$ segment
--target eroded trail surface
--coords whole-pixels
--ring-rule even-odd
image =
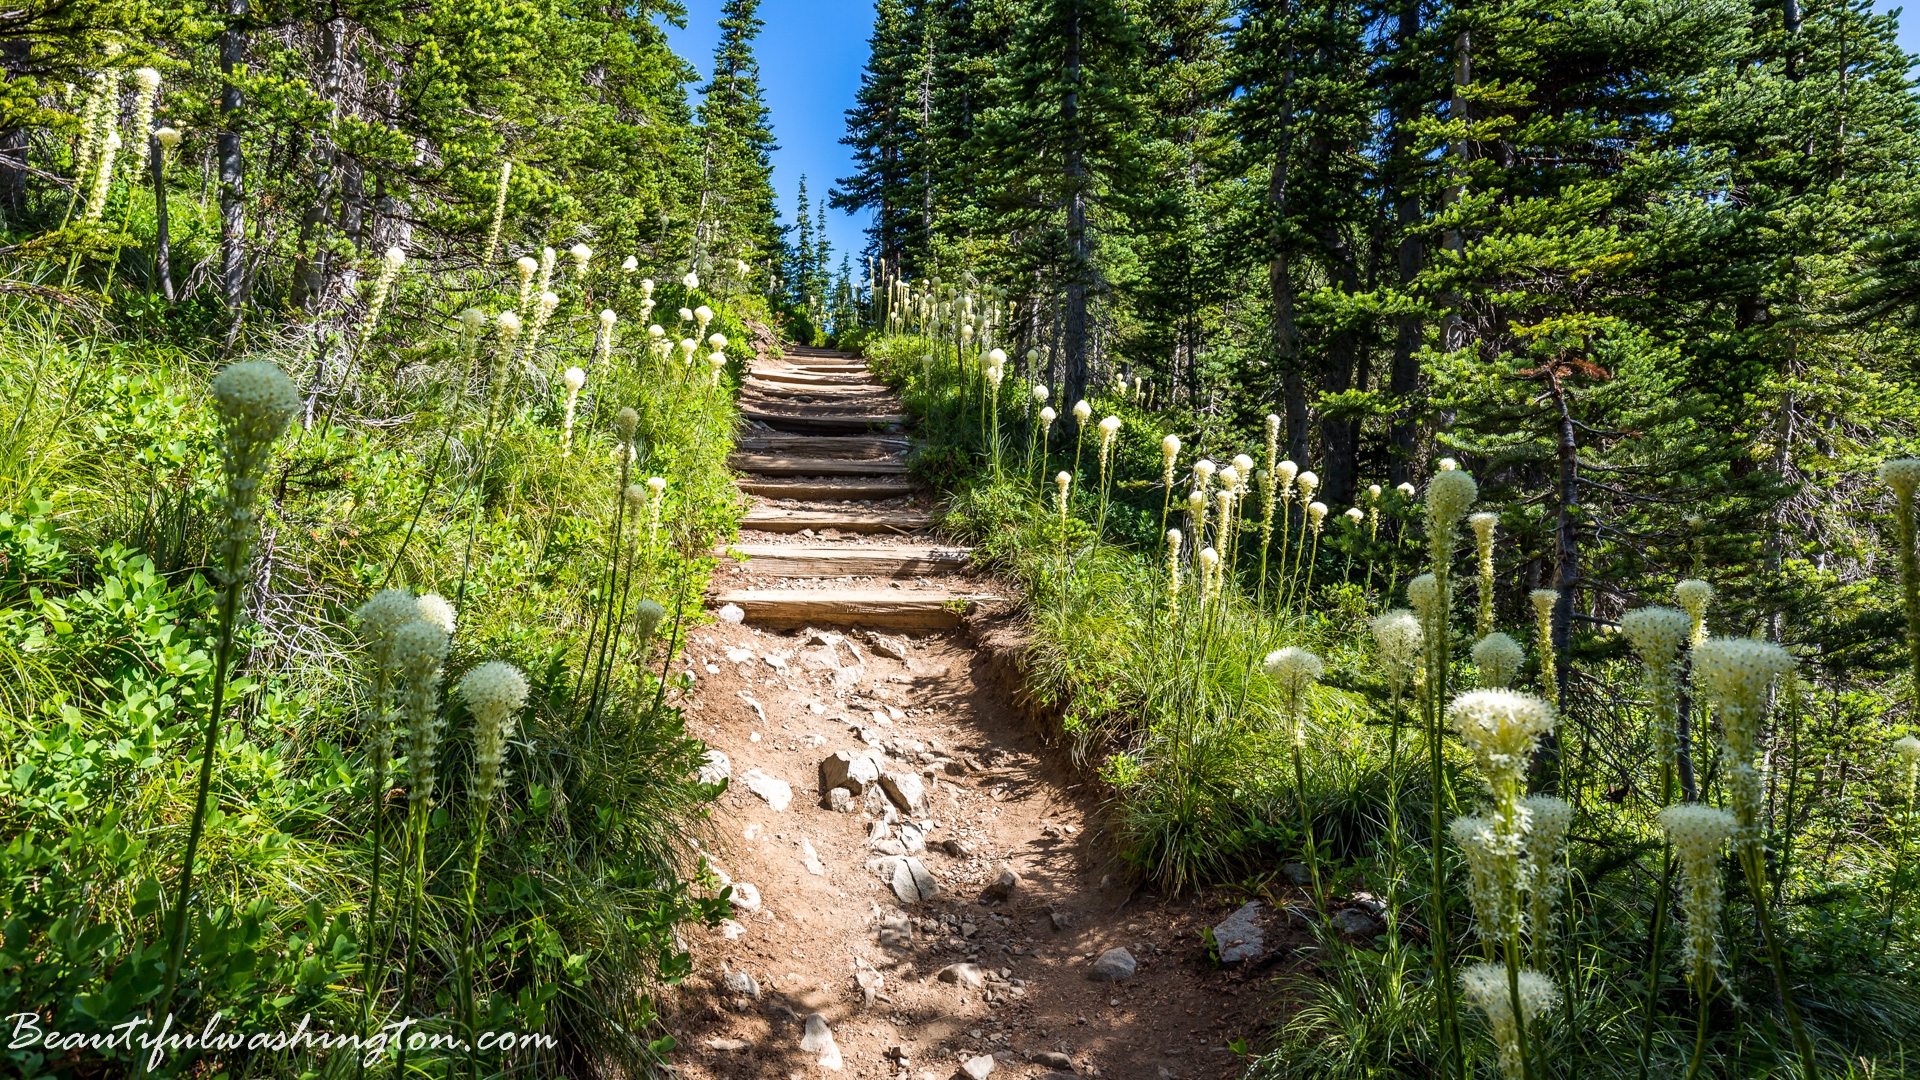
[[[712,763],[732,779],[705,850],[736,890],[737,919],[690,943],[699,973],[684,986],[674,1019],[682,1077],[1031,1077],[1063,1074],[1149,1080],[1236,1075],[1239,1062],[1224,1047],[1260,1003],[1259,979],[1210,963],[1199,934],[1223,918],[1220,902],[1189,898],[1171,906],[1133,896],[1130,878],[1093,836],[1095,802],[1063,760],[1015,710],[1007,648],[991,642],[996,583],[970,573],[965,551],[939,545],[926,531],[930,504],[906,484],[900,405],[857,361],[813,349],[756,365],[743,404],[750,425],[733,460],[751,504],[737,548],[749,561],[721,565],[709,600],[722,619],[691,634],[685,661],[697,680],[688,722],[726,760]]]

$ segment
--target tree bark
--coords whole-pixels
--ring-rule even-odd
[[[1419,196],[1408,179],[1413,143],[1412,128],[1419,116],[1418,109],[1406,84],[1412,82],[1411,74],[1396,74],[1395,83],[1399,93],[1393,105],[1393,127],[1390,146],[1399,189],[1394,204],[1395,223],[1400,235],[1397,254],[1398,283],[1406,293],[1424,265],[1424,244],[1416,230],[1420,214]],[[1398,403],[1389,432],[1392,446],[1388,483],[1391,487],[1412,480],[1417,434],[1412,402],[1418,384],[1418,364],[1415,356],[1423,337],[1423,319],[1415,313],[1398,316],[1394,350],[1388,377],[1388,393]],[[1408,0],[1400,10],[1394,36],[1395,48],[1404,52],[1419,32],[1420,8],[1419,0]]]
[[[228,311],[238,316],[246,304],[247,278],[243,243],[246,223],[245,166],[238,115],[244,103],[241,90],[232,77],[245,58],[247,38],[244,22],[248,14],[248,0],[226,0],[227,23],[218,36],[219,59],[224,80],[221,102],[222,126],[217,139],[222,237],[221,297]]]
[[[163,163],[164,149],[157,138],[149,134],[149,163],[155,203],[155,244],[153,268],[153,285],[168,302],[176,300],[171,274],[170,259],[170,229]]]
[[[1084,152],[1080,128],[1078,89],[1081,62],[1079,8],[1077,2],[1072,6],[1065,63],[1065,84],[1060,115],[1068,137],[1065,170],[1069,201],[1067,224],[1070,262],[1065,301],[1065,404],[1077,402],[1086,396],[1088,377],[1087,307],[1090,254],[1087,231]]]
[[[291,302],[298,309],[311,312],[324,304],[330,260],[327,232],[337,184],[337,156],[330,130],[315,131],[309,157],[314,176],[312,196],[299,226],[299,253],[293,271]],[[344,64],[344,28],[340,19],[330,18],[320,23],[319,95],[333,106],[333,120],[337,122]]]
[[[1556,667],[1554,678],[1563,718],[1568,714],[1572,616],[1582,576],[1579,532],[1579,501],[1576,429],[1564,389],[1557,375],[1549,371],[1545,378],[1556,413],[1555,563],[1554,586],[1557,594],[1551,617],[1551,635],[1555,651]],[[1543,737],[1532,764],[1535,790],[1557,792],[1564,771],[1559,733],[1550,731]]]

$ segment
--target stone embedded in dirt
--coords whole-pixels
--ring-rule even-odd
[[[969,858],[972,854],[971,849],[964,843],[957,839],[946,839],[935,845],[951,857],[958,858]]]
[[[849,689],[859,684],[865,674],[863,668],[858,664],[841,667],[836,669],[832,677],[832,685],[837,689]]]
[[[892,948],[902,948],[912,944],[912,923],[905,915],[882,918],[877,936],[880,946]]]
[[[803,863],[810,874],[817,876],[824,876],[825,868],[819,859],[818,854],[809,840],[803,838],[801,842],[801,851]]]
[[[748,973],[723,970],[722,981],[727,990],[734,994],[757,1000],[761,997],[761,989],[754,978]]]
[[[1069,930],[1076,924],[1077,918],[1072,912],[1063,910],[1050,911],[1051,928],[1057,932]]]
[[[861,958],[856,960],[855,979],[856,984],[863,990],[876,991],[884,985],[884,976]]]
[[[1003,864],[999,867],[996,879],[985,888],[984,895],[991,899],[1010,899],[1023,883],[1022,877],[1009,866]]]
[[[806,636],[807,644],[817,646],[835,646],[844,640],[843,636],[837,633],[812,630]]]
[[[705,1045],[708,1049],[720,1052],[744,1052],[752,1049],[752,1043],[746,1040],[718,1038],[710,1038],[705,1041]]]
[[[844,789],[852,795],[862,795],[881,777],[878,763],[868,754],[839,751],[822,760],[819,767],[821,789],[825,791],[839,788]]]
[[[904,856],[907,852],[907,848],[901,841],[891,838],[885,838],[871,842],[872,851],[885,855],[894,856]]]
[[[826,809],[837,812],[848,812],[853,808],[852,796],[846,789],[837,787],[828,790],[823,804]]]
[[[1256,960],[1265,954],[1264,932],[1258,918],[1264,904],[1258,901],[1246,903],[1213,929],[1214,940],[1222,963],[1235,963],[1245,960]]]
[[[741,624],[744,620],[744,611],[737,604],[729,603],[719,609],[717,616],[723,621],[735,624]]]
[[[958,760],[948,759],[940,763],[942,769],[948,776],[960,776],[965,774],[967,770],[965,765]]]
[[[1282,865],[1282,870],[1286,877],[1295,885],[1304,887],[1312,885],[1312,871],[1306,864],[1297,862],[1289,862]]]
[[[868,865],[882,880],[887,882],[902,903],[913,903],[930,899],[938,894],[939,888],[937,880],[923,863],[916,858],[904,856],[888,856],[872,861]]]
[[[1067,1073],[1075,1073],[1075,1068],[1069,1056],[1063,1053],[1051,1051],[1040,1051],[1032,1055],[1032,1061],[1036,1064],[1049,1069]]]
[[[1347,907],[1334,912],[1331,921],[1334,928],[1345,934],[1361,937],[1375,936],[1384,930],[1384,926],[1370,914],[1358,907]]]
[[[900,809],[910,814],[925,815],[928,811],[928,798],[926,788],[921,778],[913,774],[886,772],[880,776],[881,787]]]
[[[715,930],[725,939],[733,940],[743,935],[746,931],[741,924],[731,919],[724,919]]]
[[[936,976],[940,981],[970,987],[979,987],[985,984],[986,972],[975,963],[955,963],[942,968]]]
[[[801,664],[808,669],[818,671],[837,671],[842,665],[837,651],[831,644],[805,648],[801,653]]]
[[[1089,980],[1097,982],[1111,982],[1129,979],[1135,974],[1137,963],[1132,954],[1126,948],[1114,948],[1106,951],[1095,961],[1088,974]]]
[[[1039,1074],[1034,1080],[1078,1080],[1077,1075],[1070,1072],[1054,1071]]]
[[[971,1080],[983,1080],[993,1072],[996,1063],[994,1057],[987,1055],[972,1057],[960,1066],[960,1074]]]
[[[733,907],[750,914],[758,912],[762,906],[762,899],[756,886],[743,882],[731,882]]]
[[[736,665],[751,663],[756,656],[751,649],[736,647],[727,647],[726,652],[727,661]]]
[[[774,811],[783,811],[790,805],[792,797],[792,789],[790,785],[757,769],[748,771],[743,778],[749,791],[762,798]]]
[[[876,634],[870,636],[868,640],[873,649],[882,655],[898,661],[904,661],[908,658],[907,653],[907,644],[904,639],[888,637]]]
[[[771,668],[783,674],[787,672],[788,663],[785,656],[778,654],[767,654],[762,657],[763,661]]]
[[[916,853],[926,849],[924,834],[920,828],[914,825],[904,823],[899,827],[898,836],[907,853]]]
[[[842,1067],[841,1055],[827,1021],[823,1014],[816,1012],[806,1017],[800,1049],[805,1052],[819,1054],[818,1062],[823,1068],[838,1072]]]
[[[730,761],[724,753],[715,749],[709,749],[696,773],[697,780],[703,784],[717,784],[731,776]]]

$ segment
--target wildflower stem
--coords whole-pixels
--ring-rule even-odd
[[[1742,834],[1749,837],[1738,842],[1741,865],[1745,873],[1767,952],[1774,971],[1778,996],[1789,1026],[1796,1050],[1801,1060],[1803,1080],[1813,1080],[1819,1075],[1811,1044],[1796,1006],[1793,1001],[1784,957],[1769,908],[1765,901],[1766,884],[1759,839],[1751,835],[1754,825],[1750,820],[1742,820],[1741,825]],[[1750,814],[1742,813],[1740,817],[1749,818]]]

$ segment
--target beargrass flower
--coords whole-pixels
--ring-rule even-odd
[[[1774,679],[1791,671],[1795,663],[1790,653],[1777,644],[1745,638],[1709,638],[1693,648],[1694,669],[1704,690],[1718,705],[1724,734],[1721,751],[1731,805],[1740,826],[1739,838],[1744,842],[1758,841],[1758,820],[1761,807],[1761,782],[1755,766],[1760,728],[1768,691]]]
[[[483,809],[493,801],[508,774],[502,769],[507,741],[515,730],[517,715],[527,701],[528,687],[523,674],[513,665],[499,661],[490,661],[468,672],[459,683],[458,690],[474,719],[474,740],[470,796]]]
[[[1048,399],[1049,393],[1049,388],[1043,384],[1036,384],[1030,388],[1030,394],[1033,401],[1037,404],[1043,403]]]
[[[1444,457],[1438,460],[1437,466],[1440,471],[1450,471],[1457,470],[1459,466],[1457,461],[1450,457]]]
[[[1655,729],[1657,761],[1663,769],[1674,764],[1677,748],[1677,700],[1680,653],[1688,643],[1690,631],[1689,615],[1679,610],[1663,607],[1644,607],[1625,614],[1620,621],[1620,630],[1642,662],[1651,700]],[[1549,602],[1558,595],[1546,590]]]
[[[1479,670],[1481,687],[1488,689],[1505,689],[1510,687],[1524,660],[1524,651],[1508,634],[1496,631],[1481,638],[1471,649],[1472,658]]]
[[[624,443],[630,443],[633,439],[638,423],[638,413],[630,407],[622,407],[615,416],[615,429],[620,441]]]
[[[1366,520],[1366,513],[1358,507],[1349,507],[1342,515],[1352,522],[1357,526]]]
[[[1082,430],[1091,416],[1092,411],[1091,407],[1087,401],[1081,400],[1074,405],[1071,411]]]
[[[1049,406],[1040,410],[1039,417],[1042,423],[1043,427],[1048,426],[1057,418],[1057,412]]]
[[[1417,674],[1423,662],[1424,648],[1424,635],[1419,621],[1412,611],[1404,608],[1395,608],[1373,618],[1369,624],[1376,642],[1377,655],[1383,671],[1396,695],[1404,690],[1410,678]]]
[[[1542,689],[1549,702],[1558,707],[1556,661],[1552,636],[1552,613],[1558,600],[1557,590],[1541,588],[1529,592],[1529,599],[1535,613],[1535,646],[1539,660]]]
[[[1518,896],[1522,872],[1520,854],[1524,848],[1524,834],[1516,837],[1498,818],[1481,815],[1464,815],[1455,818],[1449,825],[1449,835],[1464,856],[1469,868],[1469,898],[1474,915],[1474,930],[1482,941],[1498,945],[1518,942],[1525,929],[1525,911]]]
[[[1537,958],[1545,959],[1545,946],[1554,924],[1554,915],[1565,889],[1568,874],[1567,843],[1573,817],[1573,807],[1565,800],[1549,795],[1526,795],[1517,800],[1527,817],[1528,827],[1525,835],[1526,879],[1532,902],[1531,922]]]
[[[512,166],[511,161],[503,161],[501,167],[496,187],[496,193],[486,249],[482,260],[483,264],[491,264],[496,255],[503,226],[507,195]]]
[[[280,369],[269,361],[241,361],[224,368],[213,380],[210,387],[224,432],[222,463],[226,482],[219,508],[224,525],[217,550],[218,559],[214,573],[222,586],[221,602],[224,607],[233,588],[247,579],[247,564],[259,530],[255,510],[259,479],[271,454],[272,446],[285,432],[299,403],[298,392]]]
[[[688,322],[693,320],[694,314],[692,310],[683,306],[677,312],[679,320],[683,323]]]
[[[518,277],[518,296],[515,310],[523,317],[527,311],[532,297],[534,276],[538,268],[538,263],[532,257],[522,256],[515,260],[515,266]]]
[[[91,223],[99,220],[103,214],[107,197],[111,187],[112,173],[115,156],[122,144],[118,131],[109,131],[102,141],[97,169],[83,217],[84,221]]]
[[[169,126],[163,126],[154,130],[153,134],[155,139],[159,144],[163,152],[169,152],[178,147],[182,139],[182,133],[176,128]]]
[[[717,332],[708,336],[707,343],[711,348],[717,351],[724,350],[729,343],[729,339],[723,334]]]
[[[1068,493],[1072,480],[1071,475],[1065,471],[1060,471],[1055,478],[1055,482],[1058,493],[1059,513],[1063,524],[1067,516],[1068,498]]]
[[[1477,635],[1483,637],[1493,630],[1493,582],[1494,578],[1493,547],[1494,533],[1500,517],[1492,512],[1480,512],[1468,516],[1467,521],[1475,535],[1478,560],[1478,600]]]
[[[1543,699],[1531,694],[1503,689],[1480,689],[1461,694],[1446,709],[1448,722],[1473,754],[1491,790],[1499,797],[1502,792],[1523,790],[1525,772],[1540,737],[1553,729],[1556,719],[1553,708]]]
[[[378,320],[392,285],[406,261],[405,253],[399,246],[391,246],[384,254],[380,270],[376,278],[367,313],[360,332],[360,342],[363,349],[370,340],[377,326]]]
[[[1706,994],[1716,973],[1724,979],[1725,966],[1719,936],[1723,897],[1722,880],[1718,865],[1725,843],[1738,829],[1738,821],[1727,811],[1700,803],[1682,803],[1665,807],[1658,815],[1659,823],[1671,845],[1683,883],[1682,905],[1687,921],[1683,955],[1689,966],[1688,977],[1697,994]]]
[[[1308,690],[1322,675],[1325,666],[1317,654],[1302,648],[1289,646],[1271,652],[1264,658],[1263,668],[1279,692],[1283,714],[1287,721],[1295,746],[1303,746],[1305,742],[1305,698]]]
[[[1394,489],[1408,499],[1413,499],[1416,495],[1416,488],[1411,482],[1403,482]]]
[[[449,642],[448,634],[439,626],[424,619],[416,619],[401,627],[395,634],[394,657],[405,678],[403,717],[408,733],[407,760],[411,780],[409,796],[411,802],[421,807],[430,806],[436,780],[435,763],[443,722],[438,709],[438,693]]]
[[[162,81],[161,73],[150,67],[141,67],[134,72],[134,79],[138,92],[135,102],[135,112],[131,129],[136,141],[136,170],[144,172],[148,168],[151,143],[148,134],[152,127],[155,108],[155,97]]]
[[[1313,493],[1317,489],[1319,482],[1317,475],[1311,471],[1302,471],[1297,475],[1295,482],[1299,495],[1300,502],[1304,506],[1311,502]]]
[[[577,273],[584,270],[593,253],[591,249],[583,243],[577,243],[569,249],[569,254],[575,265]]]
[[[563,456],[570,455],[571,438],[575,421],[578,398],[587,380],[586,372],[577,366],[567,368],[562,378],[567,390],[563,424]]]
[[[1712,586],[1702,579],[1686,579],[1675,585],[1675,600],[1691,619],[1690,644],[1699,645],[1706,638],[1704,618],[1713,594]]]
[[[1171,529],[1166,532],[1167,555],[1168,589],[1170,599],[1178,594],[1180,586],[1179,552],[1183,538],[1180,529]]]
[[[690,272],[683,277],[682,282],[684,287],[689,290],[694,290],[699,288],[700,280],[696,273]]]
[[[623,259],[620,268],[623,273],[631,273],[637,270],[638,261],[636,256],[630,255]]]
[[[1521,1016],[1516,1018],[1513,1012],[1513,998],[1507,969],[1502,964],[1478,963],[1461,970],[1458,983],[1466,997],[1486,1014],[1498,1054],[1498,1064],[1504,1080],[1518,1080],[1525,1075],[1520,1040],[1521,1023],[1531,1027],[1538,1015],[1554,1007],[1561,998],[1549,977],[1531,969],[1520,969],[1517,974]]]
[[[1409,580],[1407,587],[1407,594],[1410,606],[1420,616],[1423,626],[1430,623],[1435,613],[1434,608],[1439,598],[1438,583],[1436,577],[1430,573],[1424,573]]]
[[[1310,527],[1316,539],[1320,535],[1324,521],[1329,511],[1327,505],[1321,502],[1315,501],[1309,503],[1306,508]]]
[[[415,601],[415,611],[417,618],[437,627],[450,636],[454,633],[457,623],[457,613],[453,604],[440,594],[433,592],[428,592],[418,596]]]

